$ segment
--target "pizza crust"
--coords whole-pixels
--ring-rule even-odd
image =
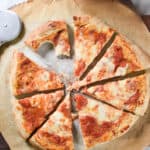
[[[19,111],[15,108],[17,107],[17,103],[15,101],[17,100],[14,99],[12,100],[11,101],[13,109],[13,116],[14,116],[17,127],[20,132],[19,132],[21,136],[25,139],[27,139],[29,135],[26,131],[25,128],[22,127],[22,124],[23,120],[21,111]]]
[[[138,46],[132,41],[125,37],[126,36],[121,35],[121,37],[123,37],[129,44],[135,53],[139,62],[145,71],[146,70],[150,68],[150,58],[149,54],[146,53],[143,49]]]
[[[139,114],[143,116],[146,112],[147,112],[150,101],[150,93],[149,95],[150,87],[150,77],[148,73],[145,74],[146,79],[146,83],[144,84],[146,84],[144,88],[146,89],[146,91],[144,101],[144,105],[141,107],[137,107],[135,111],[136,114]]]

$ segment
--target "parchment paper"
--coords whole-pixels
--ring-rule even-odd
[[[62,19],[66,20],[69,25],[72,26],[72,15],[89,15],[99,17],[111,26],[143,48],[145,53],[150,56],[150,35],[148,31],[142,21],[140,17],[125,6],[116,1],[106,0],[75,0],[77,1],[69,0],[31,0],[27,3],[21,4],[13,8],[14,11],[17,12],[23,21],[24,25],[24,28],[22,33],[18,39],[12,42],[3,46],[0,51],[1,56],[0,61],[0,117],[0,131],[1,131],[12,150],[28,150],[35,149],[24,141],[24,140],[19,134],[14,121],[11,104],[10,102],[12,98],[9,85],[10,69],[10,62],[12,55],[12,51],[17,48],[22,49],[24,46],[23,41],[27,34],[31,32],[35,28],[50,19]],[[146,146],[150,144],[150,108],[144,117],[141,117],[134,127],[125,135],[109,143],[99,145],[94,148],[96,150],[115,150],[141,150]],[[75,123],[74,132],[76,133],[75,138],[76,142],[75,144],[76,150],[83,150],[82,141],[81,137],[77,131],[77,120]]]

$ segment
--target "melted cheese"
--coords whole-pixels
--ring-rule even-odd
[[[124,66],[126,67],[118,67],[116,72],[115,75],[116,76],[122,76],[126,74],[127,73],[128,65]]]
[[[44,72],[40,74],[39,78],[43,81],[48,81],[49,79],[49,72],[44,71]]]

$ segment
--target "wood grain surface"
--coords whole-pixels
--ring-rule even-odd
[[[0,136],[0,150],[10,150],[10,149],[7,143],[3,137],[1,133]],[[145,15],[141,16],[143,20],[149,31],[150,31],[150,15]],[[120,0],[121,2],[129,7],[135,11],[136,11],[136,10],[133,5],[131,1],[129,0]]]

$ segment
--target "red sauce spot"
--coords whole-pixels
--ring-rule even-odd
[[[70,110],[65,103],[61,105],[60,110],[64,115],[65,117],[69,118],[71,114],[70,115]]]
[[[83,129],[83,134],[86,136],[91,136],[95,138],[97,138],[101,136],[105,133],[110,130],[113,125],[113,123],[111,122],[106,122],[106,121],[99,125],[94,117],[90,116],[84,116],[86,117],[82,117],[80,120],[81,124],[82,131]]]
[[[81,74],[84,69],[86,65],[84,60],[80,59],[77,63],[77,66],[75,70],[75,75],[78,76]]]
[[[40,131],[41,137],[46,137],[46,140],[47,138],[49,142],[52,143],[56,144],[57,145],[65,146],[67,150],[67,142],[72,140],[71,137],[63,137],[50,133],[41,131],[41,133]]]
[[[98,41],[102,44],[106,41],[106,34],[104,33],[99,33]]]
[[[22,105],[23,113],[24,121],[24,125],[27,131],[30,132],[31,132],[36,128],[45,120],[44,115],[45,117],[45,113],[43,108],[35,107],[31,106],[30,102],[25,99],[19,101],[20,105]]]
[[[27,108],[31,107],[30,102],[25,99],[23,99],[19,101],[19,104],[26,108]]]
[[[115,67],[114,72],[116,71],[119,66],[124,67],[125,67],[126,63],[126,59],[125,61],[122,50],[122,47],[118,46],[114,46],[114,63]]]
[[[80,109],[81,111],[82,107],[86,106],[88,102],[87,103],[87,99],[83,96],[78,94],[76,95],[75,96],[76,105],[78,106],[76,106],[79,111]]]
[[[138,99],[140,95],[140,93],[138,89],[135,94],[130,97],[125,103],[125,105],[137,104]]]

